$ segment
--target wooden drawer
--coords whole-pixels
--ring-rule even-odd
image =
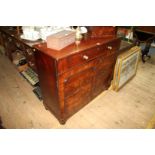
[[[80,65],[86,63],[91,60],[105,53],[104,52],[104,51],[101,50],[101,48],[97,48],[95,47],[89,50],[83,51],[77,54],[72,55],[66,58],[62,59],[58,62],[58,73],[60,74],[78,65]]]
[[[106,54],[109,55],[113,54],[113,53],[118,51],[119,50],[120,40],[114,40],[116,41],[108,42],[105,46]]]
[[[86,63],[91,60],[103,55],[106,57],[107,56],[109,56],[115,54],[117,49],[118,49],[119,45],[119,40],[114,40],[116,41],[113,41],[103,45],[99,45],[95,47],[81,52],[77,54],[72,55],[67,58],[66,58],[59,60],[58,65],[58,74],[61,74],[66,71],[74,67],[75,66]]]
[[[98,58],[94,61],[94,68],[96,71],[97,72],[98,72],[103,69],[103,68],[108,66],[110,69],[116,62],[116,55],[114,54],[111,56],[102,56]]]
[[[97,50],[102,51],[100,52],[105,52],[103,53],[107,56],[111,55],[115,53],[119,50],[119,46],[120,42],[119,40],[115,40],[110,42],[109,42],[104,45],[99,45],[97,46]]]

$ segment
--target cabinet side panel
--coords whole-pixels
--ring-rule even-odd
[[[36,51],[35,54],[35,59],[37,67],[39,80],[41,88],[43,99],[44,104],[47,109],[50,110],[59,120],[60,112],[59,108],[58,95],[57,80],[56,75],[55,60],[48,56],[43,53]]]

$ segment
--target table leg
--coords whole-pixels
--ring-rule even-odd
[[[148,55],[152,41],[150,41],[146,43],[145,47],[142,51],[142,60],[145,64],[145,56],[149,58],[150,60],[151,56],[149,55]]]

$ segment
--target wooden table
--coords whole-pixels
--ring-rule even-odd
[[[137,44],[140,45],[140,43],[145,43],[145,46],[143,50],[142,51],[142,61],[145,62],[145,56],[149,58],[152,56],[148,55],[151,45],[151,44],[155,39],[155,26],[139,26],[137,27],[136,28],[134,32],[134,36],[135,35],[137,40]]]

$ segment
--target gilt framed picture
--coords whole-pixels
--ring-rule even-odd
[[[117,61],[115,67],[113,83],[113,88],[116,92],[117,91],[123,86],[132,78],[136,75],[138,63],[139,61],[140,51],[141,51],[140,47],[136,46],[135,46],[129,50],[118,56]]]

